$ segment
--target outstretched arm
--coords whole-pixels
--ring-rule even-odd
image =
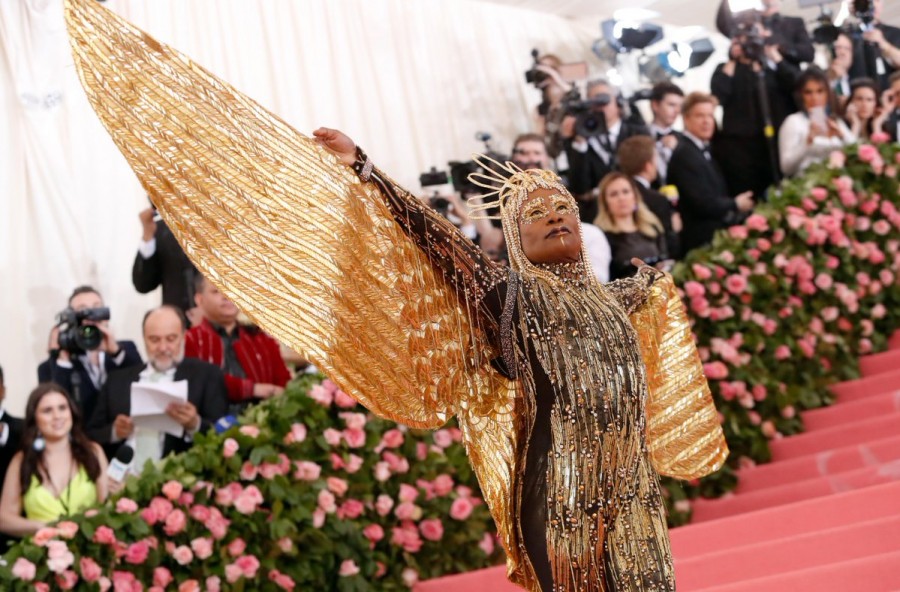
[[[336,155],[343,164],[353,167],[362,180],[376,184],[397,223],[427,257],[432,265],[448,283],[464,306],[476,308],[481,319],[496,324],[502,312],[506,288],[507,272],[488,258],[485,254],[446,219],[373,166],[350,138],[335,129],[320,128],[312,133],[317,141]]]

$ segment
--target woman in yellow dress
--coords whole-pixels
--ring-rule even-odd
[[[46,525],[67,516],[77,514],[105,500],[107,496],[105,455],[99,445],[89,440],[83,431],[80,412],[64,389],[53,383],[42,383],[30,395],[27,403],[22,443],[23,449],[14,456],[7,471],[0,500],[0,528],[7,534],[18,537],[30,536]]]

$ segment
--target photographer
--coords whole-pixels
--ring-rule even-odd
[[[177,306],[184,311],[191,325],[196,325],[202,319],[194,303],[192,288],[195,269],[170,230],[164,222],[160,220],[155,208],[150,207],[140,212],[139,217],[142,227],[142,238],[133,264],[132,281],[135,288],[139,293],[146,294],[162,286],[162,303]]]
[[[566,145],[569,167],[569,183],[571,192],[578,202],[582,221],[591,222],[596,218],[598,211],[597,197],[594,192],[601,179],[617,168],[616,153],[619,144],[627,138],[637,135],[650,135],[646,127],[623,121],[623,112],[625,108],[625,100],[607,80],[596,80],[589,83],[587,89],[587,106],[580,107],[578,115],[570,114],[563,119],[561,133],[567,140]]]
[[[762,0],[763,10],[758,15],[760,23],[771,32],[771,40],[785,60],[798,67],[803,63],[811,63],[815,56],[815,49],[802,18],[785,16],[780,13],[781,0]],[[742,15],[736,15],[731,11],[727,0],[722,0],[718,11],[716,22],[718,30],[727,37],[734,38],[740,31],[741,26],[740,19]]]
[[[56,382],[72,395],[85,417],[89,417],[95,406],[98,394],[110,371],[142,364],[142,359],[133,341],[117,341],[109,326],[109,310],[105,308],[101,295],[91,286],[82,286],[75,289],[68,300],[68,308],[60,314],[61,322],[51,331],[49,343],[49,358],[38,366],[38,382]]]
[[[558,69],[564,64],[558,57],[552,54],[547,54],[539,57],[535,56],[535,63],[533,67],[526,75],[526,81],[534,85],[541,91],[542,99],[536,110],[536,127],[537,133],[545,138],[548,152],[555,158],[562,152],[563,145],[560,136],[560,125],[565,113],[564,99],[573,89],[572,85],[564,81]]]
[[[887,88],[889,76],[900,67],[900,28],[880,23],[883,0],[854,0],[851,4],[852,11],[860,22],[859,32],[853,36],[853,60],[849,73],[851,79],[863,77],[875,78],[882,89]]]
[[[827,74],[831,88],[841,104],[845,105],[851,93],[849,72],[851,68],[853,60],[853,43],[849,36],[844,33],[839,33],[835,40],[831,45],[831,59],[827,70]]]
[[[800,72],[797,66],[784,59],[777,46],[769,42],[770,34],[759,22],[743,22],[740,32],[733,38],[728,62],[718,66],[711,80],[711,91],[723,107],[722,128],[713,141],[713,153],[721,166],[731,195],[752,191],[757,199],[763,199],[768,188],[778,180],[777,152],[774,139],[781,124],[788,115],[795,111],[793,92],[796,79]]]

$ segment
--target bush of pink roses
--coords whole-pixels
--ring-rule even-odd
[[[200,435],[191,451],[166,460],[157,468],[148,464],[140,477],[131,479],[119,496],[101,507],[42,530],[33,539],[11,548],[0,571],[0,590],[224,591],[337,590],[345,592],[409,589],[417,580],[494,565],[503,554],[495,543],[493,525],[467,461],[458,430],[452,426],[433,432],[417,432],[373,417],[329,381],[305,377],[292,384],[283,396],[250,409],[236,426],[221,434]]]
[[[718,233],[710,247],[693,252],[675,271],[675,279],[682,289],[701,356],[731,450],[730,467],[686,488],[676,482],[666,481],[673,523],[685,522],[690,508],[689,496],[719,496],[737,483],[733,470],[770,459],[768,441],[803,430],[798,412],[831,403],[828,384],[857,376],[857,357],[883,348],[900,320],[900,202],[897,177],[900,155],[897,145],[876,137],[877,143],[856,145],[831,155],[829,161],[810,168],[803,176],[784,182],[769,204],[758,207],[744,224]]]

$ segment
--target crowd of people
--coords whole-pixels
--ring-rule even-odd
[[[142,324],[144,361],[134,341],[116,339],[108,320],[93,320],[107,315],[90,313],[106,310],[100,291],[88,285],[74,289],[65,306],[80,320],[72,330],[83,336],[93,330],[99,338],[89,344],[60,334],[71,330],[62,324],[51,329],[47,358],[37,369],[38,386],[29,394],[23,419],[11,416],[1,408],[5,390],[0,369],[0,552],[14,539],[32,535],[44,525],[91,507],[122,487],[125,475],[139,474],[146,462],[189,449],[196,433],[232,423],[232,418],[256,401],[280,395],[293,375],[286,361],[298,361],[285,354],[275,340],[241,318],[238,308],[194,268],[166,226],[150,207],[140,214],[143,233],[133,267],[133,284],[140,293],[162,287],[162,304],[146,313]],[[131,413],[136,388],[169,388],[174,395],[160,416]],[[107,469],[117,459],[126,471]]]
[[[636,273],[630,261],[634,256],[665,269],[694,249],[710,242],[716,230],[742,222],[782,179],[797,175],[843,146],[869,140],[897,141],[900,116],[900,28],[881,23],[882,0],[872,0],[870,14],[854,28],[835,29],[835,39],[828,46],[828,64],[815,65],[815,47],[803,19],[780,14],[780,0],[763,0],[763,11],[732,14],[723,1],[716,24],[731,40],[727,61],[717,66],[709,82],[710,92],[689,92],[670,81],[658,83],[648,92],[651,118],[647,124],[631,102],[607,79],[588,80],[583,95],[561,75],[562,60],[552,54],[539,57],[535,66],[543,99],[537,110],[536,133],[521,135],[513,145],[512,160],[522,168],[552,163],[578,201],[583,233],[587,236],[595,273],[603,282]],[[489,253],[502,253],[501,234],[489,231],[490,237],[476,236],[490,244]]]

